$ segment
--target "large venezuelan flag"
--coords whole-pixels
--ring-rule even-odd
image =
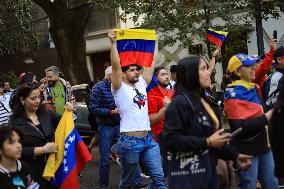
[[[228,33],[229,32],[221,31],[214,31],[213,29],[209,28],[207,34],[207,39],[211,42],[215,44],[219,47],[221,47],[223,42],[225,39]]]
[[[43,177],[50,181],[54,185],[61,189],[79,189],[78,175],[83,168],[86,163],[92,159],[92,158],[87,148],[74,126],[74,120],[73,122],[72,112],[65,111],[60,121],[55,133],[55,143],[58,144],[58,152],[50,155],[47,162],[43,175]]]
[[[117,32],[117,47],[120,58],[120,62],[121,66],[126,66],[131,64],[135,64],[146,67],[150,67],[152,64],[154,54],[156,37],[156,33],[154,30],[136,29],[118,29]]]
[[[224,110],[228,119],[234,119],[243,120],[252,118],[263,114],[263,110],[257,89],[254,83],[248,83],[241,80],[238,80],[227,86],[224,96]]]

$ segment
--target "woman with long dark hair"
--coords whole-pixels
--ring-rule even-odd
[[[210,77],[210,73],[207,65],[203,59],[197,56],[181,59],[177,66],[177,81],[175,87],[175,92],[174,97],[171,103],[168,107],[165,116],[165,125],[164,132],[166,147],[170,153],[169,158],[169,189],[179,188],[202,189],[209,188],[214,189],[218,188],[218,182],[215,168],[218,157],[228,160],[235,160],[243,168],[247,168],[250,163],[250,157],[239,153],[233,148],[227,145],[231,138],[231,134],[225,133],[221,126],[220,118],[216,115],[208,101],[205,98],[205,89],[209,87],[211,82]]]
[[[13,114],[11,118],[11,122],[12,126],[21,130],[24,134],[25,138],[22,142],[23,149],[22,154],[22,160],[28,163],[34,176],[36,181],[40,184],[41,188],[45,189],[54,188],[49,182],[42,177],[46,162],[50,153],[54,153],[57,152],[58,146],[53,142],[54,138],[55,130],[61,118],[54,113],[50,111],[45,110],[41,105],[41,98],[40,91],[38,83],[33,82],[31,83],[25,83],[20,86],[18,92],[15,102],[15,108]],[[66,106],[68,111],[72,111],[73,107],[69,102]]]

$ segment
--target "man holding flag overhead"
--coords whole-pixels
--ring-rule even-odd
[[[127,29],[125,30],[117,30],[116,33],[112,31],[108,33],[111,43],[111,62],[113,71],[112,72],[112,91],[121,116],[120,129],[120,136],[119,140],[112,150],[116,151],[119,154],[121,162],[122,171],[122,175],[119,188],[123,189],[135,186],[135,175],[139,165],[139,161],[141,158],[153,181],[148,188],[165,189],[167,188],[165,181],[161,161],[159,145],[154,141],[152,136],[149,131],[151,131],[148,113],[148,105],[146,88],[152,78],[155,60],[157,53],[157,47],[155,31],[149,30],[137,30]],[[142,76],[139,77],[139,66],[145,66]]]
[[[74,123],[71,111],[66,111],[66,109],[59,123],[55,132],[55,142],[58,146],[58,149],[57,153],[54,153],[49,156],[43,175],[43,177],[50,181],[52,184],[61,189],[79,189],[78,174],[82,170],[86,163],[90,161],[92,158],[87,148],[74,126]]]

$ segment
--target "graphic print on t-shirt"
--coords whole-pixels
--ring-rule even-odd
[[[133,98],[133,102],[137,104],[139,108],[140,110],[143,105],[144,108],[145,104],[146,100],[147,100],[145,95],[144,95],[137,90],[139,89],[134,88],[135,92],[136,92],[136,96]]]

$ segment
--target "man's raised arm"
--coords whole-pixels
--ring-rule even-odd
[[[114,90],[118,90],[121,87],[122,83],[122,71],[120,63],[120,60],[116,45],[116,32],[114,31],[110,31],[108,34],[109,40],[110,38],[111,46],[111,50],[110,55],[112,70],[112,87]]]
[[[144,70],[142,76],[148,85],[149,83],[150,85],[150,81],[151,82],[154,70],[155,63],[157,62],[158,56],[158,38],[157,38],[155,46],[153,61],[151,67],[144,67]]]

